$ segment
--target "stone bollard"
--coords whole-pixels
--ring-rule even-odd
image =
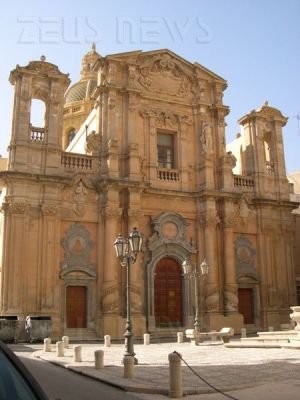
[[[104,346],[106,347],[110,347],[111,345],[111,339],[110,335],[105,335],[104,338]]]
[[[64,355],[64,346],[62,341],[58,341],[57,343],[56,341],[56,353],[57,357],[63,357]]]
[[[273,332],[274,330],[275,329],[271,326],[269,326],[268,329],[269,332]]]
[[[82,361],[81,352],[82,347],[79,344],[78,346],[74,346],[73,350],[73,354],[74,362],[80,362]]]
[[[134,372],[134,361],[135,363],[134,357],[130,356],[125,356],[123,359],[124,369],[124,373],[123,377],[127,379],[133,378]]]
[[[217,341],[217,331],[211,331],[212,335],[211,336],[211,341]]]
[[[177,353],[173,352],[168,355],[169,365],[169,397],[174,398],[180,398],[183,396],[182,385],[181,364],[181,359],[179,355]]]
[[[183,343],[183,332],[177,332],[177,343]]]
[[[64,344],[64,348],[68,348],[69,346],[69,337],[68,336],[64,336],[63,335],[62,340]]]
[[[150,334],[146,333],[144,335],[144,345],[149,345],[150,343]]]
[[[94,352],[95,360],[95,369],[100,369],[104,368],[104,351],[102,350],[97,350]]]
[[[51,338],[45,338],[44,341],[44,352],[51,352]]]
[[[246,328],[241,328],[241,338],[246,338],[247,336],[247,332]]]

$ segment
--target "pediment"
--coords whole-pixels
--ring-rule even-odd
[[[197,95],[202,91],[208,90],[205,85],[209,82],[219,84],[222,91],[227,85],[225,80],[216,74],[210,71],[198,63],[192,63],[188,61],[167,49],[144,52],[140,51],[118,54],[107,56],[107,59],[112,60],[125,62],[129,65],[135,65],[135,77],[138,87],[142,90],[152,93],[158,93],[190,99]]]
[[[140,86],[150,92],[167,94],[178,97],[191,98],[196,95],[199,91],[205,90],[205,83],[202,88],[199,80],[211,81],[216,79],[216,76],[201,67],[200,64],[192,64],[168,50],[160,50],[162,51],[148,52],[140,55],[137,59],[139,76],[138,76],[137,80]]]

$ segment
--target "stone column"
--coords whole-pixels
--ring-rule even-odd
[[[206,310],[209,312],[219,312],[220,310],[219,280],[218,262],[217,255],[216,227],[216,226],[219,221],[215,211],[211,209],[206,212],[200,219],[200,223],[204,226],[205,250],[205,258],[209,265],[209,272],[206,278],[205,296],[206,298]]]
[[[114,281],[116,282],[119,275],[119,268],[121,268],[117,259],[113,246],[113,244],[117,237],[119,233],[119,226],[118,221],[122,214],[122,208],[116,208],[106,207],[104,211],[105,221],[105,255],[104,278],[104,283],[112,282]]]
[[[225,207],[223,221],[223,235],[224,257],[224,280],[225,284],[224,293],[224,308],[227,313],[233,312],[237,312],[238,304],[236,274],[233,231],[234,219],[233,210],[226,210],[231,207],[231,202],[226,202]]]

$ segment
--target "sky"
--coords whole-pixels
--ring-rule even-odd
[[[25,0],[1,3],[0,46],[1,53],[0,74],[0,119],[1,123],[0,146],[0,154],[5,158],[10,139],[13,102],[13,88],[8,81],[9,73],[18,65],[27,65],[30,60],[39,60],[42,54],[46,56],[46,60],[59,66],[61,72],[69,73],[73,84],[79,79],[82,56],[91,49],[92,42],[96,43],[97,51],[103,56],[109,54],[137,50],[149,50],[167,48],[191,62],[197,62],[227,80],[228,84],[223,101],[230,107],[230,113],[227,117],[226,141],[231,142],[239,131],[238,119],[253,109],[260,108],[267,99],[270,106],[280,109],[283,114],[289,118],[283,134],[287,172],[290,173],[300,168],[300,0],[152,0],[112,0],[108,1],[94,0],[87,0],[79,2],[67,0]]]

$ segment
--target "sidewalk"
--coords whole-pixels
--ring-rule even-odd
[[[138,392],[137,398],[148,399],[162,399],[168,396],[169,384],[169,377],[168,354],[174,351],[179,352],[187,363],[203,378],[210,384],[222,391],[229,393],[235,398],[243,400],[259,399],[268,400],[294,400],[300,397],[300,351],[291,349],[277,349],[227,348],[222,344],[215,345],[205,342],[198,346],[194,346],[189,343],[170,343],[143,345],[138,343],[134,348],[139,363],[134,368],[134,379],[124,379],[122,360],[125,346],[113,344],[110,348],[100,344],[82,344],[82,362],[73,363],[73,350],[74,344],[70,344],[63,357],[57,357],[54,343],[51,352],[37,351],[34,356],[67,368],[71,370],[105,382],[130,392]],[[226,397],[216,392],[200,379],[187,367],[182,362],[182,381],[183,391],[186,399],[195,399],[219,400]],[[104,369],[96,370],[94,366],[94,350],[104,350]]]

